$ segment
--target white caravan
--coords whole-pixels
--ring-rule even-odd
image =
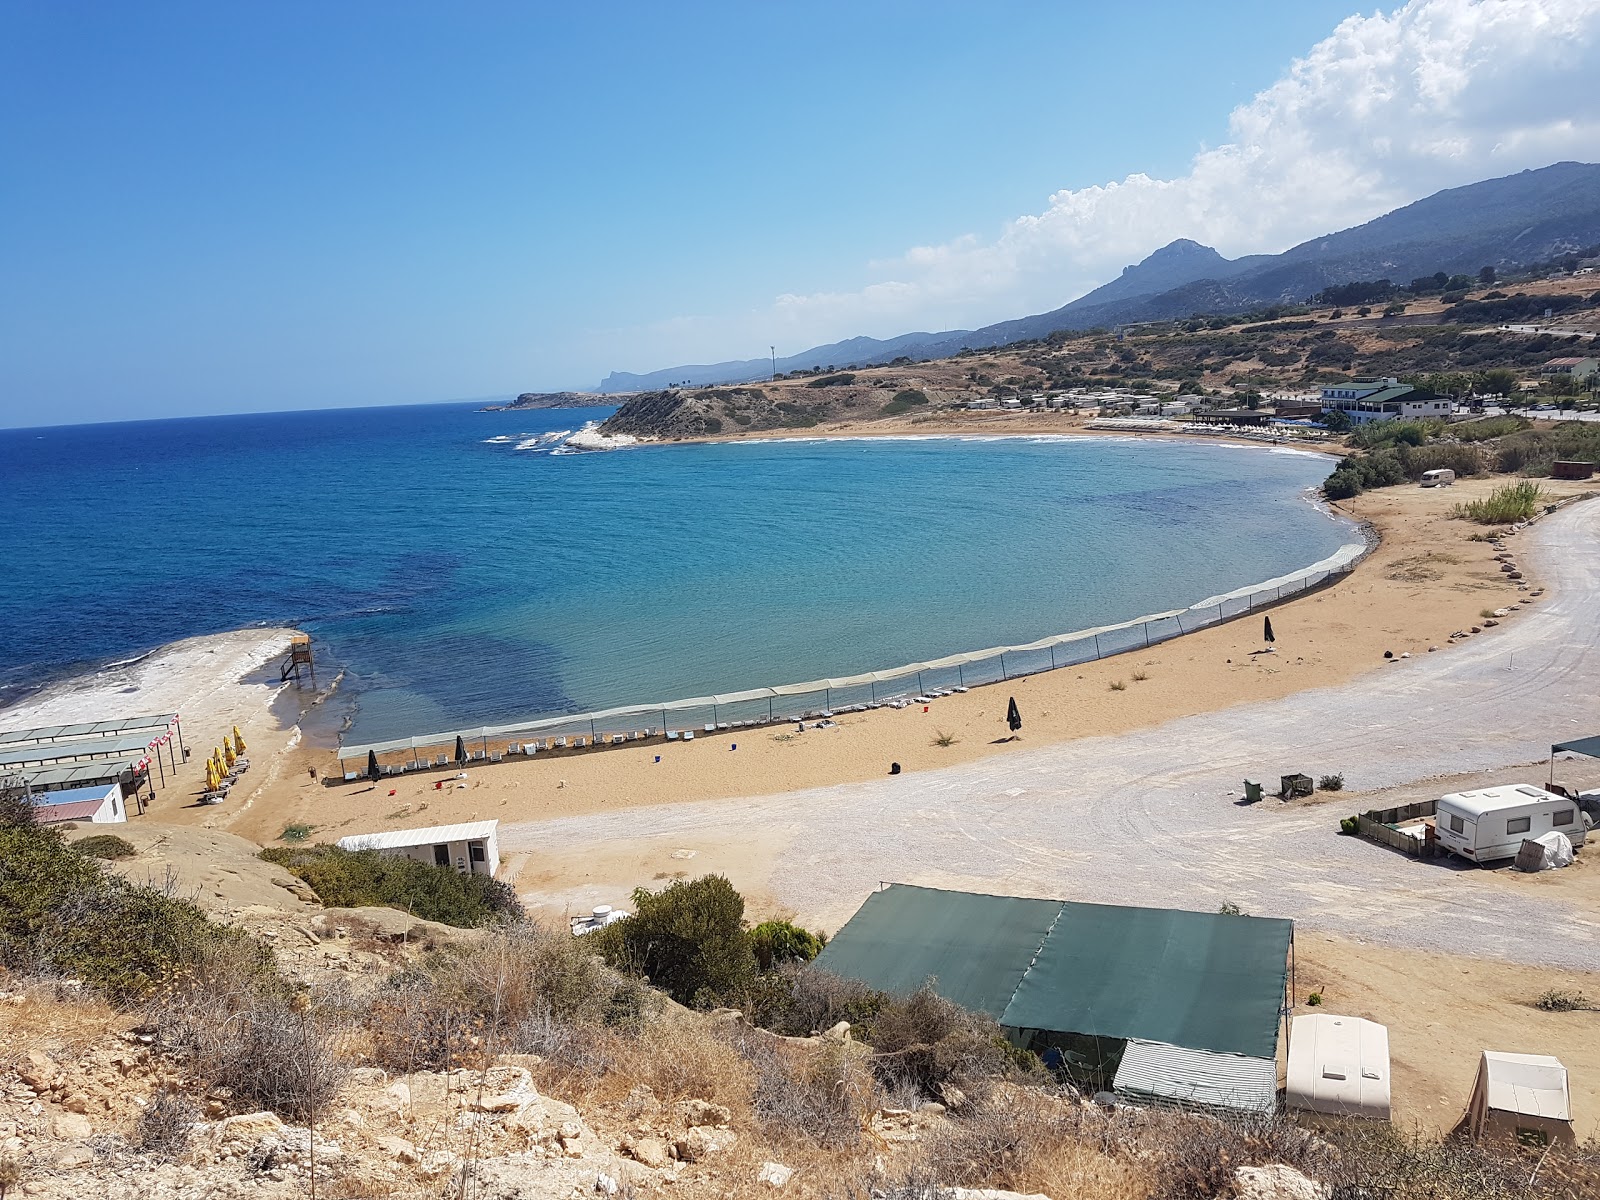
[[[1565,834],[1576,849],[1584,843],[1585,825],[1573,800],[1527,785],[1505,785],[1442,796],[1436,805],[1436,830],[1438,843],[1449,851],[1477,863],[1514,858],[1525,839],[1533,839],[1553,830]]]
[[[1453,485],[1456,475],[1452,468],[1439,468],[1423,472],[1420,478],[1420,483],[1423,488]]]

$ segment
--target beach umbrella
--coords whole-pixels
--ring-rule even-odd
[[[1275,643],[1275,636],[1271,621],[1270,616],[1264,617],[1264,641],[1270,644]]]
[[[233,727],[233,735],[234,747],[237,753],[242,754],[246,752],[246,745],[237,725]]]
[[[236,760],[236,756],[234,750],[230,741],[225,738],[223,750],[225,765],[231,769],[234,765]]]
[[[1015,699],[1013,697],[1009,699],[1006,719],[1009,728],[1014,735],[1022,728],[1022,719]]]
[[[375,751],[369,750],[367,765],[367,774],[369,778],[374,781],[379,779],[381,773]]]
[[[218,788],[220,781],[216,774],[214,764],[207,760],[206,765],[206,787],[208,791],[214,791]]]
[[[455,744],[455,760],[458,765],[465,765],[469,760],[463,737],[458,734]]]

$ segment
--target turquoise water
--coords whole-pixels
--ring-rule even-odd
[[[577,426],[610,410],[481,413],[456,405],[210,418],[0,432],[0,551],[9,568],[0,596],[0,698],[91,663],[130,656],[179,637],[258,624],[298,624],[316,634],[321,671],[342,665],[355,708],[351,738],[378,738],[856,673],[1123,620],[1296,570],[1351,540],[1348,529],[1306,503],[1303,493],[1327,474],[1323,458],[1257,448],[1091,439],[892,439],[651,446],[609,453],[557,455],[514,449],[524,437]]]

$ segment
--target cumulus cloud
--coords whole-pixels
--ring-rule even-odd
[[[878,281],[857,291],[779,296],[767,321],[777,335],[807,343],[867,332],[883,335],[910,329],[972,324],[1058,306],[1176,237],[1190,237],[1230,255],[1280,251],[1305,239],[1364,221],[1438,190],[1567,159],[1593,159],[1600,144],[1600,102],[1594,85],[1600,60],[1600,0],[1414,0],[1395,11],[1348,18],[1266,90],[1230,114],[1228,143],[1197,153],[1185,175],[1167,180],[1136,174],[1104,185],[1056,192],[1041,212],[1019,217],[994,237],[967,236],[872,265]]]

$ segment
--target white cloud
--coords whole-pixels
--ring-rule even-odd
[[[865,332],[877,335],[998,319],[1057,306],[1177,237],[1190,237],[1230,255],[1280,251],[1302,240],[1364,221],[1438,190],[1567,159],[1593,160],[1600,143],[1600,0],[1414,0],[1396,11],[1348,18],[1266,90],[1231,114],[1228,144],[1197,153],[1186,175],[1166,181],[1135,173],[1120,182],[1054,193],[1043,212],[1019,217],[994,238],[967,236],[871,265],[879,280],[858,291],[779,296],[760,326],[796,347]],[[752,313],[733,323],[756,330]]]

